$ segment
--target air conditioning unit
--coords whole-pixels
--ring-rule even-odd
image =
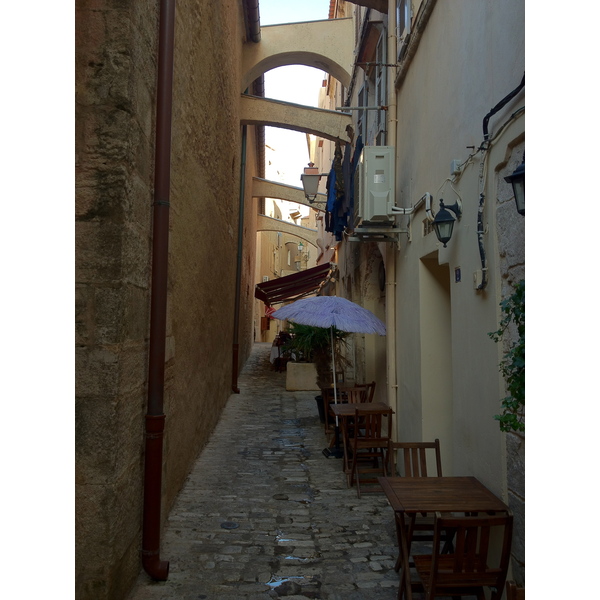
[[[356,225],[363,225],[374,224],[381,225],[393,222],[393,212],[392,208],[395,204],[394,194],[395,190],[395,155],[393,147],[385,146],[365,146],[362,151],[357,169],[358,183],[358,205]]]
[[[269,280],[269,276],[263,276],[262,279],[263,282],[268,282]]]

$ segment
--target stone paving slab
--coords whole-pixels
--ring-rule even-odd
[[[318,415],[314,392],[290,392],[285,390],[285,374],[273,371],[268,360],[270,349],[269,344],[255,344],[252,354],[239,378],[240,393],[231,396],[213,434],[197,461],[173,507],[162,538],[161,558],[171,563],[167,582],[154,582],[142,571],[128,600],[216,599],[229,600],[277,598],[339,600],[392,600],[397,598],[399,576],[393,569],[397,553],[392,511],[383,493],[363,494],[358,500],[355,488],[347,488],[341,459],[327,458],[321,453],[327,442]]]

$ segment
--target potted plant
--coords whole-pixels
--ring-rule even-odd
[[[299,324],[290,322],[288,332],[293,336],[284,347],[296,356],[296,361],[314,363],[316,374],[316,384],[319,390],[329,389],[333,382],[332,367],[333,363],[331,354],[332,344],[331,338],[332,334],[332,329]],[[336,372],[349,365],[348,360],[341,354],[341,350],[349,333],[333,328],[333,342],[335,354],[335,360]],[[323,396],[316,396],[320,416],[324,422]]]

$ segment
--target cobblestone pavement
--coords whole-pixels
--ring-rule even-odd
[[[167,582],[153,582],[142,572],[128,600],[210,599],[227,600],[275,598],[341,600],[391,600],[397,597],[399,576],[393,569],[397,553],[392,511],[383,493],[364,494],[358,500],[355,488],[348,488],[340,459],[327,458],[321,453],[327,442],[314,399],[316,392],[289,392],[285,390],[285,374],[273,371],[268,360],[270,349],[269,344],[255,344],[253,351],[239,378],[241,393],[232,395],[209,442],[200,455],[172,510],[162,539],[161,558],[170,561],[170,573]]]

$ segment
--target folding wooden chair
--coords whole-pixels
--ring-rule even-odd
[[[369,403],[373,401],[375,390],[376,384],[375,380],[370,383],[362,384],[356,384],[356,387],[361,388],[366,388],[366,395],[363,401]]]
[[[357,497],[361,496],[361,483],[377,484],[379,492],[380,488],[375,475],[361,481],[361,475],[366,473],[387,476],[388,453],[391,440],[393,412],[391,408],[376,410],[361,409],[358,405],[354,414],[354,421],[352,434],[349,438],[352,450],[351,467],[348,482],[350,487],[356,482]]]
[[[441,452],[439,439],[436,438],[433,442],[390,442],[390,471],[392,475],[398,474],[405,477],[413,477],[442,476]],[[418,542],[423,541],[433,541],[433,529],[434,519],[433,515],[424,514],[417,517],[413,525],[411,539]],[[452,548],[452,531],[446,532],[444,551],[448,553]],[[395,521],[398,543],[400,548],[401,538],[400,527],[402,526],[399,517],[395,513]],[[394,569],[399,572],[401,560],[399,555]]]
[[[512,514],[458,517],[443,516],[438,512],[435,516],[433,546],[431,555],[414,555],[414,561],[417,574],[424,589],[426,600],[430,600],[438,596],[476,596],[478,600],[485,600],[484,590],[485,586],[491,590],[490,600],[500,600],[505,583],[510,557],[512,539],[513,519]],[[440,547],[444,532],[450,529],[456,532],[455,548],[451,554],[442,554]],[[492,551],[494,541],[499,541],[501,545],[500,552]]]
[[[338,402],[358,404],[367,401],[369,389],[364,386],[355,386],[351,387],[341,387],[337,389]],[[335,416],[330,408],[330,404],[334,402],[334,389],[321,390],[324,398],[325,414],[325,431],[326,435],[334,434],[335,420]]]

